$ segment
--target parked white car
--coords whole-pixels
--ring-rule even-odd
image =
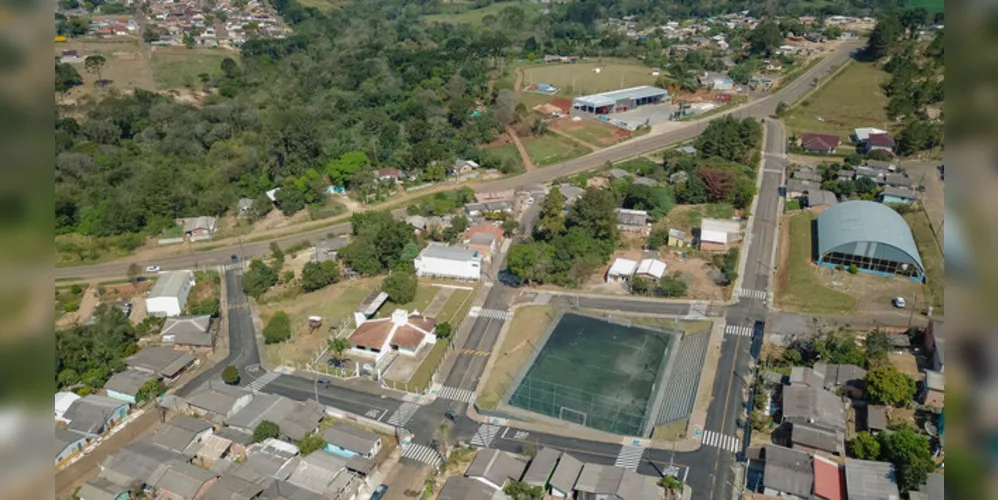
[[[906,306],[906,302],[904,298],[899,296],[895,297],[892,301],[893,306],[897,308],[905,308]]]
[[[156,273],[160,271],[160,267],[158,266],[153,265],[151,266],[147,266],[145,270],[148,273]]]

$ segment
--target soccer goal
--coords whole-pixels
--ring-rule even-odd
[[[576,423],[585,426],[587,422],[588,415],[584,412],[578,411],[568,407],[562,406],[559,413],[559,419],[570,422]]]

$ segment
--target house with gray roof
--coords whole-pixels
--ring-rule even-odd
[[[286,481],[275,480],[266,488],[262,491],[257,499],[262,500],[326,500],[328,498],[320,494],[301,487]]]
[[[114,425],[114,423],[121,421],[127,414],[130,405],[122,400],[109,397],[91,394],[74,401],[64,414],[63,419],[68,420],[67,428],[89,437],[95,437]]]
[[[159,427],[149,439],[153,443],[189,457],[193,457],[200,447],[202,442],[213,434],[213,425],[204,419],[185,415],[180,415]]]
[[[838,388],[845,388],[852,398],[857,398],[862,395],[864,388],[864,378],[867,372],[859,366],[848,364],[826,364],[818,362],[814,366],[814,370],[820,372],[823,376],[823,387],[827,390],[832,390]]]
[[[135,404],[137,395],[144,384],[159,377],[146,371],[135,369],[126,369],[126,370],[115,374],[108,380],[104,387],[108,396],[130,404]]]
[[[503,490],[493,488],[477,480],[462,476],[451,476],[445,483],[438,495],[436,500],[504,500],[510,498],[501,491]]]
[[[58,427],[55,427],[55,464],[57,465],[71,456],[75,453],[82,452],[84,446],[87,440],[87,436],[83,434]]]
[[[581,188],[567,184],[560,184],[557,188],[560,193],[565,197],[565,204],[569,205],[571,204],[584,194],[585,190]]]
[[[795,424],[805,424],[828,429],[844,430],[845,424],[845,407],[840,397],[820,387],[813,387],[792,384],[783,388],[782,395],[782,401],[783,421]]]
[[[237,209],[238,217],[243,218],[250,217],[252,214],[252,210],[254,206],[255,200],[250,198],[240,198],[237,203]]]
[[[273,438],[268,438],[260,443],[255,444],[249,448],[247,459],[236,467],[226,473],[245,481],[265,487],[273,480],[286,480],[297,467],[300,460],[298,448],[292,444]]]
[[[340,423],[335,423],[323,433],[323,439],[327,444],[325,448],[328,452],[348,458],[355,456],[361,456],[365,458],[374,458],[381,449],[381,439],[379,435],[351,425]]]
[[[664,497],[664,491],[649,477],[640,475],[633,471],[622,467],[608,466],[586,463],[583,467],[574,488],[576,493],[576,498],[587,500],[601,498],[615,498],[621,500],[656,500]]]
[[[178,219],[178,223],[182,223],[185,235],[189,237],[198,237],[209,236],[217,230],[218,221],[217,217],[205,216]]]
[[[811,368],[803,366],[795,366],[791,368],[791,374],[789,380],[791,384],[798,385],[802,385],[810,387],[823,387],[824,383],[824,372]]]
[[[226,422],[228,426],[247,432],[252,433],[260,423],[265,420],[280,424],[279,422],[292,413],[297,410],[297,402],[279,395],[264,393],[255,395],[249,404],[229,418]]]
[[[187,406],[207,416],[217,423],[223,422],[247,406],[253,400],[254,394],[237,387],[215,382],[208,382],[192,395],[186,398]]]
[[[198,316],[184,316],[168,318],[165,322],[160,333],[161,341],[166,344],[191,348],[210,348],[214,346],[214,340],[211,328],[211,315],[200,315]]]
[[[767,495],[804,500],[809,499],[813,489],[814,478],[811,458],[807,453],[771,444],[767,444],[764,449],[765,461],[763,475],[763,493]]]
[[[489,448],[480,451],[465,473],[466,477],[477,480],[495,489],[502,489],[508,481],[518,481],[526,468],[526,463],[519,458],[507,452]]]
[[[675,151],[688,155],[693,155],[697,153],[697,149],[694,146],[690,145],[685,145],[687,146],[682,146],[675,149]]]
[[[551,494],[557,497],[570,498],[573,496],[574,487],[581,473],[584,464],[573,456],[562,452],[556,468],[549,481],[549,485],[551,490]]]
[[[301,402],[295,402],[296,407],[294,411],[277,421],[283,435],[295,440],[301,439],[307,434],[317,431],[320,423],[325,416],[325,407],[314,400],[309,399]]]
[[[918,491],[909,491],[909,500],[945,500],[945,494],[944,473],[933,473],[928,475],[927,482]]]
[[[203,495],[215,482],[218,476],[211,472],[186,462],[179,462],[159,467],[150,477],[146,484],[155,490],[159,496],[172,500],[193,500]]]
[[[793,449],[812,454],[819,452],[824,452],[833,455],[844,455],[844,438],[842,432],[834,429],[828,429],[812,426],[805,423],[792,424],[791,442]]]
[[[147,311],[150,316],[164,317],[179,316],[184,309],[190,291],[195,284],[194,273],[189,270],[179,270],[160,273],[153,287],[145,297]]]
[[[187,458],[180,454],[155,444],[147,439],[142,439],[126,446],[104,460],[100,466],[103,474],[120,484],[145,484],[160,466],[178,463],[187,462]]]
[[[649,177],[637,177],[633,182],[634,184],[643,185],[651,187],[655,187],[658,185],[658,181]]]
[[[820,183],[796,178],[790,178],[786,180],[785,187],[785,195],[787,199],[796,199],[811,191],[817,191],[821,189]]]
[[[896,475],[895,466],[888,462],[881,462],[846,458],[845,463],[846,489],[849,500],[900,500],[900,495]]]
[[[288,482],[317,493],[342,498],[349,498],[353,497],[347,490],[351,489],[352,482],[352,475],[345,466],[348,459],[322,450],[318,450],[302,458],[288,478]],[[353,485],[352,489],[356,489],[357,485]]]
[[[549,479],[550,479],[562,454],[562,453],[552,448],[544,448],[538,451],[531,461],[524,474],[522,481],[533,487],[542,487],[546,492]]]
[[[81,500],[127,500],[131,498],[129,486],[117,484],[103,475],[98,476],[85,482],[74,495]]]
[[[886,408],[884,406],[872,405],[867,405],[865,415],[866,415],[865,428],[868,431],[878,431],[885,430],[887,426]]]
[[[819,189],[808,191],[806,198],[807,208],[813,212],[820,212],[829,207],[838,203],[838,199],[836,195],[830,191]]]
[[[630,175],[628,172],[619,168],[613,168],[608,171],[611,178],[617,180],[629,177]]]
[[[205,493],[201,500],[244,500],[250,498],[256,498],[264,490],[264,486],[239,478],[233,475],[226,474],[221,476]]]
[[[318,262],[323,262],[337,259],[338,252],[348,244],[348,239],[338,236],[337,237],[324,239],[315,244],[314,256],[314,260]]]
[[[419,215],[412,215],[405,218],[405,221],[412,226],[418,232],[425,230],[427,225],[427,218],[423,216]]]
[[[145,371],[161,377],[170,382],[175,381],[182,371],[194,362],[195,358],[192,353],[180,351],[167,347],[146,347],[135,354],[125,359],[126,364],[131,368]]]
[[[647,211],[616,208],[617,227],[623,231],[636,232],[644,232],[649,218]]]

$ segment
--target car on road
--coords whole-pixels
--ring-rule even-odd
[[[327,388],[331,386],[331,380],[327,378],[323,377],[321,377],[317,379],[317,384],[323,387]]]
[[[527,203],[528,205],[532,205],[535,201],[533,197],[529,197],[531,198],[528,198]]]
[[[904,298],[899,296],[895,297],[892,301],[892,305],[897,308],[905,308],[906,306],[906,302]]]
[[[155,273],[160,271],[160,266],[150,265],[145,268],[146,273]]]
[[[384,484],[380,484],[375,490],[371,496],[369,500],[381,500],[387,491],[388,490],[388,486]]]
[[[445,413],[445,417],[452,421],[456,422],[457,418],[457,415],[451,410],[447,410]]]
[[[234,254],[233,254],[229,256],[231,257],[230,258],[233,263],[238,262],[238,256]]]

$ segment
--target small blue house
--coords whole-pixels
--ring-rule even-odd
[[[908,205],[912,203],[916,200],[916,194],[913,190],[890,186],[885,186],[883,191],[880,196],[881,203],[886,204],[893,204]]]
[[[323,439],[327,443],[325,450],[331,453],[348,458],[356,456],[373,459],[381,449],[381,439],[379,435],[347,424],[337,423],[330,427],[323,435]]]
[[[69,409],[64,413],[64,419],[68,421],[67,428],[88,437],[94,437],[99,435],[116,423],[124,419],[127,414],[130,405],[122,400],[105,396],[95,395],[88,395],[73,402]]]
[[[57,427],[55,429],[55,439],[56,443],[55,450],[55,466],[69,458],[75,453],[82,452],[84,446],[87,440],[86,436],[70,430]]]
[[[125,371],[114,374],[105,385],[105,389],[109,397],[117,399],[130,404],[136,404],[136,398],[141,389],[147,382],[156,378],[153,374],[143,371],[135,369],[126,369]]]

